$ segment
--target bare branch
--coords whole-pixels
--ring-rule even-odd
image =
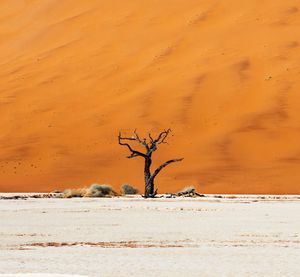
[[[127,143],[122,142],[122,140],[128,140],[133,141],[137,140],[135,138],[131,138],[123,137],[121,136],[121,132],[120,132],[118,137],[118,141],[120,145],[125,146],[133,153],[129,156],[126,158],[133,158],[139,156],[143,156],[141,157],[148,158],[146,157],[148,156],[143,153],[134,149]]]
[[[159,166],[154,172],[151,176],[149,180],[149,182],[153,181],[155,177],[159,174],[161,170],[170,164],[176,162],[182,161],[185,158],[181,158],[179,159],[175,159],[169,160]]]
[[[151,143],[155,142],[154,141],[154,139],[152,137],[150,133],[148,135]]]
[[[134,135],[131,137],[123,137],[121,138],[122,140],[135,141],[140,144],[144,146],[147,152],[145,155],[149,156],[150,155],[155,151],[157,150],[157,146],[158,144],[167,143],[165,140],[171,131],[171,129],[164,130],[164,131],[160,133],[156,139],[153,138],[150,133],[148,134],[150,141],[148,144],[146,138],[141,139],[135,128],[134,132]]]
[[[151,144],[149,148],[148,154],[150,154],[155,151],[157,150],[157,146],[158,144],[167,143],[166,141],[165,141],[167,137],[171,131],[171,129],[167,129],[160,133],[156,139],[153,139],[151,136],[151,134],[149,134],[149,139],[150,137]]]
[[[132,158],[140,156],[140,155],[133,153],[130,155],[126,157],[128,158]]]
[[[136,131],[136,129],[134,132],[135,136],[135,140],[141,144],[145,147],[148,152],[149,148],[149,147],[146,141],[146,139],[145,137],[142,141],[140,138]]]
[[[158,144],[165,143],[165,140],[171,131],[171,129],[166,129],[168,130],[165,130],[159,134],[158,138],[154,140],[154,143]]]

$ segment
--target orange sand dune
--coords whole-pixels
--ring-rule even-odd
[[[172,128],[174,137],[155,154],[157,164],[169,158],[185,157],[185,161],[168,167],[157,180],[159,192],[176,190],[187,185],[196,185],[199,191],[207,193],[300,193],[300,11],[299,0],[208,1],[154,0],[105,1],[101,0],[2,0],[0,4],[0,181],[0,191],[47,191],[58,188],[86,186],[94,182],[111,184],[117,187],[124,181],[143,188],[142,163],[139,159],[126,159],[127,151],[116,143],[118,131],[130,132],[136,128],[144,135],[149,130],[155,133],[164,128]]]

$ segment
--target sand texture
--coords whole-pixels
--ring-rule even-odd
[[[288,276],[300,276],[299,260],[300,256],[300,200],[292,196],[284,199],[248,197],[231,198],[221,199],[211,197],[206,199],[165,199],[145,200],[140,198],[88,199],[52,199],[0,200],[0,273],[40,273],[71,274],[93,276],[217,276],[241,276],[245,277],[260,276],[277,277]]]
[[[300,56],[300,6],[298,0],[254,0],[250,1],[146,0],[111,1],[97,0],[52,0],[34,1],[2,0],[0,6],[0,191],[49,191],[55,188],[85,186],[95,182],[116,185],[127,182],[142,188],[142,165],[139,159],[126,160],[127,153],[116,141],[118,131],[130,132],[137,128],[143,135],[149,130],[155,133],[164,128],[172,128],[174,136],[155,155],[157,164],[169,158],[185,157],[184,161],[167,169],[158,180],[160,192],[175,191],[191,183],[205,193],[300,193],[300,130],[299,62]]]

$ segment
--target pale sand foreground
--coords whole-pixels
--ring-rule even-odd
[[[300,201],[294,197],[282,200],[257,199],[253,196],[249,198],[245,197],[234,199],[217,199],[209,198],[187,199],[158,199],[152,200],[120,198],[108,199],[48,199],[0,200],[0,273],[40,273],[71,274],[91,276],[300,276],[300,268],[298,263],[300,258]]]
[[[56,274],[39,273],[29,274],[31,273],[20,274],[16,273],[18,274],[0,274],[1,277],[33,277],[86,277],[83,275],[76,275]]]

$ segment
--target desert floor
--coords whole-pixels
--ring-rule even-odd
[[[300,256],[300,198],[290,196],[278,199],[274,197],[241,196],[237,198],[228,197],[224,199],[210,197],[194,199],[164,199],[146,200],[138,198],[90,199],[48,199],[0,200],[0,273],[36,273],[77,274],[89,276],[300,276],[299,260]]]

